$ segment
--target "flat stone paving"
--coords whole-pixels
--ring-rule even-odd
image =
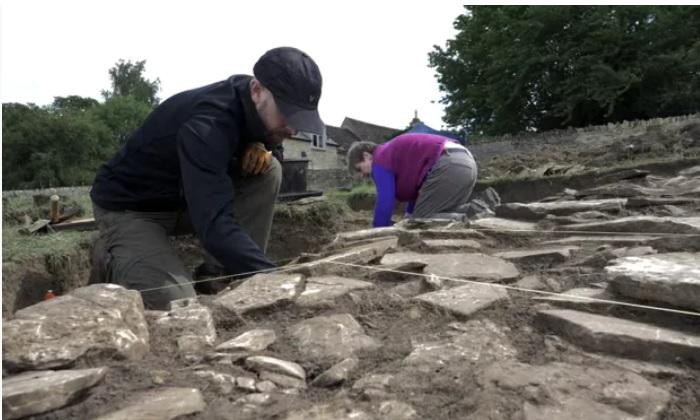
[[[485,281],[515,280],[520,274],[517,268],[512,263],[499,258],[479,253],[422,254],[411,252],[402,252],[385,255],[381,261],[381,265],[391,265],[412,262],[426,263],[423,273],[433,274],[446,277],[479,279]]]
[[[614,260],[605,269],[610,277],[611,288],[617,293],[629,297],[646,301],[657,302],[700,311],[700,253],[673,253],[649,255],[637,257],[626,257]]]
[[[563,336],[582,348],[593,351],[652,361],[677,362],[680,358],[695,362],[700,361],[700,335],[696,335],[660,327],[655,325],[638,322],[607,316],[565,309],[559,310],[542,310],[538,312],[537,319],[545,326]]]
[[[413,299],[438,308],[444,309],[459,315],[468,317],[480,310],[488,307],[500,301],[508,300],[508,294],[506,290],[500,287],[496,287],[485,284],[466,284],[466,285],[450,289],[442,290],[424,294],[417,296]]]

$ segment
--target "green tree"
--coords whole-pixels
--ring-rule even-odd
[[[692,113],[700,109],[700,7],[673,6],[465,6],[466,12],[454,21],[458,33],[444,48],[436,46],[429,56],[430,66],[436,69],[439,86],[444,95],[441,101],[446,105],[445,120],[452,126],[463,126],[471,132],[490,134],[513,133],[526,130],[541,130]]]
[[[140,126],[151,111],[151,107],[147,104],[131,96],[114,96],[107,100],[102,104],[92,110],[93,114],[109,128],[115,140],[116,144],[122,144],[132,132]]]
[[[55,187],[59,186],[86,185],[92,182],[97,167],[116,151],[116,144],[108,127],[89,113],[72,112],[68,113],[59,113],[50,107],[29,107],[3,103],[3,189]]]
[[[103,97],[108,100],[114,97],[121,97],[130,96],[153,107],[159,103],[159,99],[157,95],[160,88],[160,81],[157,77],[154,81],[144,78],[146,60],[137,61],[134,63],[120,59],[109,71],[112,87],[111,91],[106,90],[102,91]]]
[[[68,95],[70,96],[62,97],[58,96],[54,98],[52,106],[55,110],[76,111],[86,111],[93,108],[98,106],[99,102],[93,98],[77,96],[78,95]]]

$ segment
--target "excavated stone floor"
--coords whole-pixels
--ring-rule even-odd
[[[463,418],[492,419],[693,419],[700,409],[700,166],[667,178],[636,174],[634,179],[614,179],[585,191],[568,190],[537,203],[506,203],[469,221],[407,220],[389,228],[342,233],[318,255],[305,255],[274,273],[258,274],[233,284],[217,295],[173,302],[169,311],[145,311],[139,293],[111,285],[92,285],[21,310],[3,324],[3,418],[63,419],[68,418],[131,419],[423,419]]]

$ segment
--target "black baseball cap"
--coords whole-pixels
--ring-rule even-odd
[[[321,134],[326,130],[317,110],[322,88],[322,78],[318,66],[307,54],[300,50],[292,47],[279,47],[267,51],[256,63],[253,70],[254,75],[266,88],[270,90],[280,111],[285,117],[290,126],[299,131]]]

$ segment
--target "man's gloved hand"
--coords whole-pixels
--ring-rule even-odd
[[[245,175],[255,175],[259,174],[267,169],[271,163],[272,157],[272,151],[267,151],[263,143],[255,142],[248,146],[244,154],[242,161],[242,170]]]

